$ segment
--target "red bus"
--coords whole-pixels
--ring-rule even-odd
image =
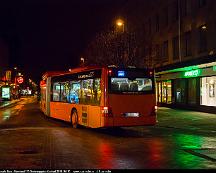
[[[41,90],[41,97],[40,106],[45,115],[58,119],[70,122],[75,129],[79,125],[93,128],[108,127],[138,126],[151,125],[156,125],[156,107],[155,88],[154,71],[151,69],[125,68],[105,67],[82,67],[74,69],[69,72],[48,72],[43,75],[43,79],[40,84]]]

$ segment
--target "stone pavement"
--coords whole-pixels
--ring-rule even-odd
[[[196,111],[185,110],[179,109],[173,109],[165,107],[159,107],[157,114],[157,120],[158,118],[157,126],[163,127],[174,128],[185,129],[189,130],[193,130],[201,132],[216,132],[216,114],[200,112]]]
[[[207,132],[205,131],[212,132],[216,132],[216,114],[207,113],[195,111],[179,109],[175,109],[164,107],[158,107],[157,117],[157,121],[158,121],[156,126],[163,127],[172,128],[176,128],[190,130],[194,130],[202,132]],[[22,100],[22,98],[16,100],[0,102],[0,110],[6,107],[14,104]]]
[[[8,106],[11,106],[16,103],[20,101],[22,99],[15,99],[17,100],[4,101],[0,101],[0,109],[2,109]]]

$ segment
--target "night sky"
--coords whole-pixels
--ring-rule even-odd
[[[27,1],[20,0],[14,1],[8,0],[6,1],[0,0],[0,37],[9,45],[9,62],[10,67],[17,66],[28,76],[37,82],[40,80],[43,72],[51,70],[64,70],[78,66],[78,61],[89,41],[93,38],[96,33],[101,31],[106,25],[111,25],[114,17],[119,14],[119,12],[126,2],[126,0],[70,0],[66,1],[62,0],[53,0],[47,1],[43,0],[25,0]]]

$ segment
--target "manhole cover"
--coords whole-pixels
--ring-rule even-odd
[[[203,148],[199,149],[185,149],[183,150],[194,155],[204,158],[209,160],[216,161],[216,148]]]
[[[25,151],[20,151],[19,154],[37,154],[39,152],[35,150],[23,150]]]

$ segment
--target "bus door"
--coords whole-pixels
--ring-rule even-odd
[[[48,116],[50,116],[50,99],[51,85],[51,77],[48,77],[46,83],[46,92],[45,96],[46,94],[45,101],[45,114]]]

